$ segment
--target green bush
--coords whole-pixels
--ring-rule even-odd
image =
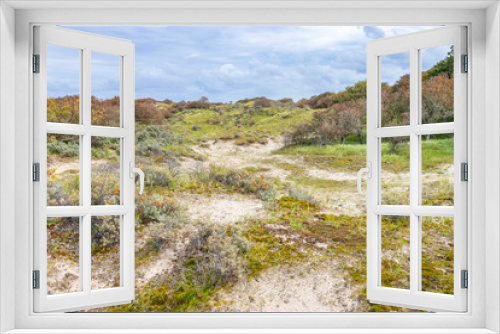
[[[145,186],[152,188],[158,187],[163,188],[173,188],[178,181],[177,177],[178,173],[176,169],[168,167],[170,168],[146,168],[143,170],[145,174]]]
[[[93,216],[91,219],[92,248],[95,250],[103,249],[102,248],[118,244],[120,243],[120,216],[105,216],[97,217]]]
[[[147,139],[153,139],[162,145],[173,144],[179,144],[183,142],[182,137],[174,133],[169,126],[151,125],[147,126],[138,126],[136,130],[136,142],[139,143]]]
[[[52,176],[48,176],[47,181],[47,206],[70,206],[79,205],[79,177],[77,176],[70,177],[69,179],[64,180],[58,177]]]
[[[237,281],[245,274],[247,261],[247,253],[252,247],[253,243],[243,236],[241,228],[233,225],[225,225],[213,222],[199,222],[195,227],[197,232],[192,234],[185,250],[186,261],[178,265],[176,269],[180,275],[183,285],[191,285],[213,289],[224,286],[228,283]],[[181,290],[176,293],[184,292]]]
[[[120,168],[118,164],[106,164],[96,167],[98,168],[93,167],[92,174],[92,178],[91,201],[92,205],[120,205],[120,178],[119,174]]]
[[[47,155],[57,155],[65,157],[75,157],[79,156],[79,136],[69,135],[50,135],[47,139]]]
[[[136,155],[141,156],[149,157],[156,156],[156,157],[165,155],[166,153],[162,146],[157,142],[151,139],[147,139],[147,140],[139,142],[136,146]]]
[[[213,182],[218,182],[233,190],[238,190],[244,193],[251,193],[255,194],[264,201],[270,201],[274,199],[276,195],[276,192],[272,184],[265,179],[263,175],[257,176],[257,177],[243,170],[233,170],[220,167],[210,166],[210,168],[198,170],[193,173],[194,176],[198,181],[206,183]]]
[[[141,197],[137,202],[136,207],[136,215],[139,223],[144,225],[152,223],[164,221],[168,218],[176,215],[180,213],[181,209],[174,199],[168,198],[164,196],[155,194],[155,195]]]

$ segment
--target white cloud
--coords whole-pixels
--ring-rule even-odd
[[[275,99],[289,96],[296,100],[329,91],[337,91],[366,78],[366,44],[370,39],[363,27],[315,26],[295,27],[291,26],[269,27],[256,26],[250,27],[82,27],[78,29],[132,40],[136,45],[136,97],[151,97],[161,100],[168,98],[174,100],[194,100],[205,94],[212,101],[233,101],[247,97],[264,96]],[[390,36],[422,30],[422,27],[402,27],[369,27],[371,37]],[[395,80],[401,71],[401,66],[395,63],[385,72],[390,74],[390,80]],[[427,63],[431,64],[442,57],[442,52],[429,52]],[[65,86],[53,84],[54,92],[60,94]],[[71,81],[70,77],[61,72],[60,83]]]

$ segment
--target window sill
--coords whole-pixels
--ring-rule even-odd
[[[487,329],[238,329],[208,329],[204,330],[200,329],[146,329],[142,330],[136,329],[125,330],[121,329],[110,329],[104,330],[96,329],[92,330],[70,329],[56,329],[52,330],[48,329],[41,330],[35,329],[24,329],[22,330],[12,330],[4,333],[7,334],[97,334],[234,334],[280,334],[284,333],[291,334],[369,334],[373,333],[396,334],[420,334],[479,334],[496,333]]]

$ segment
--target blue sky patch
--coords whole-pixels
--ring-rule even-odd
[[[425,27],[299,26],[204,26],[200,27],[172,26],[90,26],[67,28],[131,40],[136,46],[136,98],[151,97],[158,100],[196,100],[205,95],[212,102],[225,102],[260,96],[276,99],[288,97],[298,100],[328,91],[335,92],[366,78],[366,47],[369,40],[425,30],[433,27]],[[52,97],[77,94],[79,80],[74,71],[75,61],[67,61],[68,52],[51,47],[48,62],[48,95]],[[116,96],[116,64],[114,58],[102,56],[93,61],[92,93],[101,99]],[[401,61],[396,54],[384,66],[382,80],[391,84],[409,71],[408,61]],[[448,46],[427,50],[423,68],[429,67],[445,57],[449,50]]]

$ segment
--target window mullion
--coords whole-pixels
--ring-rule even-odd
[[[420,217],[413,211],[420,203],[419,197],[420,193],[420,145],[419,136],[413,130],[419,123],[419,91],[420,85],[419,76],[420,70],[418,49],[412,48],[410,51],[410,126],[412,130],[410,134],[410,207],[411,211],[410,218],[410,291],[414,293],[418,292],[420,277],[420,259],[421,247],[419,238],[420,234]]]
[[[83,291],[90,294],[91,288],[91,216],[89,211],[83,216],[82,223],[82,229],[80,246],[81,260],[80,262],[82,267],[81,275]],[[82,146],[80,162],[81,164],[80,168],[81,172],[80,188],[82,189],[82,205],[90,210],[91,202],[91,134],[88,130],[82,137]],[[91,50],[87,48],[83,49],[82,70],[82,83],[81,81],[82,93],[81,97],[82,103],[81,121],[84,127],[90,128],[91,124]]]
[[[446,123],[424,124],[418,124],[412,127],[412,132],[419,135],[429,135],[443,134],[454,133],[455,127],[454,122],[448,122]],[[419,102],[419,106],[421,106],[421,96],[419,96],[420,101]],[[419,122],[421,117],[421,112],[419,116]],[[421,82],[421,78],[417,79]]]

